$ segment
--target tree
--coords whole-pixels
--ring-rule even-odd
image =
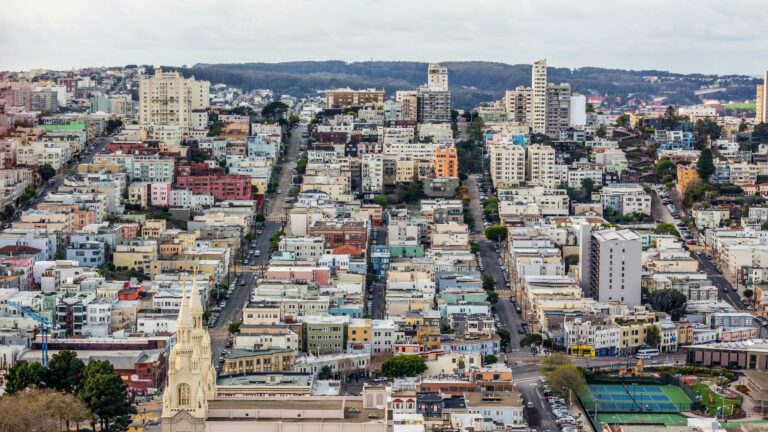
[[[551,389],[555,392],[568,397],[573,391],[577,393],[585,387],[586,383],[584,376],[580,369],[574,365],[570,364],[563,364],[554,368],[548,376],[548,383]]]
[[[473,121],[470,124],[467,129],[467,132],[471,139],[476,142],[480,142],[483,140],[483,136],[485,132],[485,125],[482,117],[475,113]]]
[[[73,423],[77,425],[89,418],[90,413],[85,405],[73,395],[60,393],[52,390],[32,389],[24,392],[0,398],[0,431],[4,432],[21,431],[49,431],[62,430],[62,424],[66,425],[66,430],[70,430],[69,426]]]
[[[659,327],[655,325],[649,326],[646,332],[645,343],[650,346],[658,346],[661,340],[661,335]]]
[[[565,271],[568,272],[569,268],[578,264],[579,262],[579,254],[569,254],[564,257]]]
[[[2,214],[3,219],[9,219],[13,216],[15,212],[15,208],[11,205],[9,204],[4,207]]]
[[[98,419],[102,431],[125,431],[130,423],[130,415],[136,413],[135,408],[129,402],[127,391],[127,386],[115,372],[111,364],[107,361],[98,360],[90,362],[84,371],[84,381],[79,396],[92,413],[91,423],[94,430]]]
[[[591,103],[587,102],[586,105],[585,109],[587,113],[594,113],[595,111],[594,105]]]
[[[672,224],[663,222],[659,222],[654,230],[654,233],[659,234],[666,234],[675,236],[679,238],[680,235],[676,227]]]
[[[232,321],[228,326],[228,331],[230,334],[234,334],[239,333],[241,325],[242,325],[242,321]]]
[[[261,113],[264,118],[272,121],[276,121],[281,118],[287,112],[289,107],[285,104],[279,101],[275,101],[268,104],[263,108]]]
[[[601,125],[596,131],[596,135],[600,138],[605,138],[607,134],[607,130],[606,130],[605,126]]]
[[[501,328],[496,330],[496,334],[499,336],[501,349],[504,351],[506,351],[511,341],[511,336],[508,330]]]
[[[265,222],[266,218],[264,214],[262,213],[257,213],[254,220],[258,223],[262,223]]]
[[[84,363],[79,359],[74,351],[64,350],[53,355],[49,363],[46,378],[47,386],[63,392],[76,394],[79,390],[83,381],[83,374],[85,367]]]
[[[697,120],[694,126],[694,133],[696,140],[697,149],[702,149],[706,146],[708,139],[715,140],[719,139],[722,133],[722,128],[712,119],[708,118],[706,119],[701,119]]]
[[[485,233],[486,238],[493,241],[499,242],[507,238],[507,228],[502,225],[493,225],[486,228]]]
[[[486,365],[493,364],[498,362],[498,360],[497,356],[492,354],[489,354],[484,357],[484,364]]]
[[[616,124],[615,122],[616,127],[624,127],[629,125],[630,120],[630,116],[627,114],[623,114],[616,119]]]
[[[567,354],[558,352],[544,358],[542,360],[540,364],[540,370],[544,375],[548,377],[555,369],[561,366],[571,365],[572,363],[570,358]]]
[[[590,178],[586,178],[582,180],[581,184],[581,188],[584,196],[586,200],[591,201],[592,199],[591,197],[594,190],[594,180]]]
[[[669,130],[673,130],[677,128],[678,122],[676,114],[675,109],[671,104],[666,109],[662,119],[662,128]]]
[[[388,204],[388,198],[386,194],[378,194],[374,196],[374,202],[384,208],[386,208]]]
[[[535,333],[531,333],[522,338],[519,342],[520,346],[521,347],[534,346],[538,346],[542,344],[543,340],[542,335]]]
[[[123,124],[122,120],[118,118],[119,119],[111,119],[107,121],[105,128],[106,134],[110,134],[119,128],[123,126]]]
[[[46,370],[40,363],[36,362],[29,363],[25,362],[17,362],[9,369],[5,377],[5,392],[8,394],[15,394],[31,386],[40,387],[45,387]]]
[[[676,168],[675,164],[670,161],[669,157],[665,156],[658,161],[655,169],[657,176],[661,179],[667,176],[674,177],[676,174]]]
[[[492,276],[486,274],[482,276],[482,283],[483,289],[487,292],[494,291],[496,286],[495,280],[494,280]]]
[[[654,310],[669,313],[672,317],[673,320],[677,320],[682,316],[685,311],[685,307],[687,300],[686,296],[678,290],[671,288],[666,288],[649,292],[644,302],[650,304]]]
[[[306,157],[298,160],[296,164],[296,170],[297,174],[301,175],[305,174],[308,163],[308,159]]]
[[[487,301],[492,304],[493,304],[497,303],[499,296],[497,292],[495,291],[488,291],[487,294]]]
[[[768,123],[760,123],[755,125],[751,135],[753,142],[760,143],[768,143]]]
[[[743,292],[743,294],[746,299],[751,301],[752,298],[754,294],[754,291],[751,289],[750,288],[746,288]]]
[[[428,369],[423,358],[417,355],[402,355],[390,358],[384,361],[381,368],[381,374],[387,378],[404,377],[413,377],[419,375]]]
[[[48,181],[48,180],[56,175],[56,170],[49,164],[43,164],[38,167],[38,172],[41,177],[44,181]]]
[[[701,151],[701,153],[697,162],[697,169],[700,179],[705,183],[709,183],[710,176],[715,173],[715,167],[713,161],[713,156],[711,150],[708,148],[706,148]]]
[[[318,374],[318,379],[321,380],[327,380],[331,379],[332,375],[332,370],[330,366],[326,365],[324,365]]]

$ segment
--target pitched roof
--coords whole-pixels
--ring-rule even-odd
[[[26,254],[38,254],[41,250],[33,247],[22,245],[8,245],[0,248],[0,255]]]

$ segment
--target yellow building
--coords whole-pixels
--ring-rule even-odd
[[[156,260],[150,262],[148,273],[152,278],[165,271],[176,272],[196,272],[200,274],[212,275],[215,278],[219,279],[224,272],[222,261],[213,260]]]
[[[166,221],[163,219],[148,219],[142,226],[141,233],[141,237],[145,239],[158,239],[161,233],[166,230]]]
[[[678,191],[681,195],[685,193],[686,189],[691,185],[691,183],[699,179],[698,173],[695,166],[690,166],[679,164],[677,166],[677,187]]]
[[[225,356],[221,372],[222,375],[228,375],[245,373],[264,372],[293,371],[296,355],[296,351],[289,349],[271,349],[263,350],[241,349],[232,349],[230,353]]]
[[[347,334],[348,343],[370,344],[372,340],[372,323],[370,319],[352,319],[348,325]]]
[[[115,267],[120,268],[120,267],[137,270],[147,274],[150,272],[151,263],[158,259],[158,246],[156,241],[152,240],[137,240],[118,245],[113,255],[113,260]]]
[[[417,328],[416,333],[415,342],[420,345],[424,346],[428,350],[435,350],[440,349],[440,344],[441,340],[440,335],[440,331],[439,327],[435,326],[422,325]]]
[[[656,324],[647,322],[628,321],[620,323],[620,333],[619,331],[620,340],[619,353],[632,353],[639,347],[646,345],[646,337],[648,329]]]

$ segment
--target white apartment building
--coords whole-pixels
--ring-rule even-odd
[[[589,281],[592,297],[599,302],[619,301],[631,307],[641,304],[641,284],[642,246],[640,238],[635,232],[628,230],[603,230],[593,232],[590,241],[589,257],[581,256],[582,260],[588,257]]]
[[[604,209],[611,208],[623,215],[628,215],[636,212],[648,215],[651,215],[651,196],[638,184],[613,184],[604,187],[601,196]]]
[[[555,168],[555,148],[545,145],[532,145],[527,147],[528,155],[527,161],[528,183],[535,186],[542,186],[546,188],[554,188],[558,185],[559,181]]]
[[[525,203],[534,203],[538,205],[543,216],[567,216],[569,213],[569,200],[566,189],[550,189],[543,186],[536,186],[534,187],[501,188],[496,191],[500,201],[500,214],[503,203],[508,202],[516,203],[520,202]]]
[[[288,252],[293,253],[296,260],[305,260],[310,259],[315,260],[320,258],[324,253],[324,237],[283,237],[279,244],[279,250],[282,252]]]
[[[594,185],[602,185],[603,181],[603,174],[602,170],[596,169],[568,169],[566,176],[566,180],[568,187],[575,188],[579,188],[582,186],[582,182],[586,179],[591,179],[594,183]]]
[[[444,67],[439,64],[433,63],[428,65],[428,87],[433,88],[444,90],[448,91],[448,70]]]
[[[102,298],[92,301],[86,305],[86,322],[83,332],[93,337],[104,337],[110,334],[111,319],[113,302],[108,299]]]
[[[547,64],[546,59],[533,62],[532,69],[532,78],[531,82],[532,90],[531,95],[530,126],[533,133],[546,133],[547,119]]]
[[[72,158],[72,150],[70,144],[66,142],[31,141],[16,147],[16,161],[17,165],[36,166],[48,164],[58,171]]]
[[[509,142],[503,142],[499,143],[490,143],[488,149],[490,154],[491,176],[495,187],[501,187],[501,185],[519,185],[525,183],[526,159],[525,150],[522,146]]]
[[[167,72],[157,69],[154,76],[140,79],[139,84],[139,115],[140,123],[144,124],[169,125],[193,128],[193,111],[206,110],[209,106],[210,83],[206,81],[198,81],[193,78],[184,78],[179,72]]]
[[[374,154],[363,154],[361,158],[362,186],[362,193],[378,193],[383,190],[384,182],[384,159],[382,155]]]
[[[611,352],[614,347],[620,346],[620,331],[618,326],[614,324],[602,323],[597,323],[587,320],[577,318],[573,320],[565,320],[563,324],[564,334],[567,348],[574,346],[588,345],[594,348],[599,355],[603,353],[607,354]]]
[[[738,163],[729,163],[730,173],[730,182],[738,186],[749,185],[753,185],[757,182],[757,178],[760,168],[756,165],[745,162]]]
[[[372,322],[372,338],[371,351],[372,355],[385,354],[391,354],[393,351],[393,347],[403,335],[403,333],[396,324],[394,320],[385,319],[381,320],[374,319]]]

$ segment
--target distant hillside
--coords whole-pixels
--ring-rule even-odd
[[[282,63],[202,64],[181,71],[185,74],[216,83],[221,82],[247,89],[268,88],[282,94],[305,95],[314,93],[319,90],[337,87],[365,88],[372,87],[383,88],[390,94],[397,90],[415,89],[426,81],[427,62],[386,62],[299,61]],[[639,97],[647,100],[654,97],[665,96],[670,104],[688,104],[702,101],[694,92],[704,87],[722,87],[724,91],[707,96],[727,101],[734,100],[740,101],[754,98],[756,79],[748,76],[723,76],[696,74],[678,74],[656,70],[634,71],[586,67],[573,70],[549,67],[549,82],[571,82],[573,91],[589,95],[601,95],[613,98]],[[471,61],[467,62],[443,62],[449,71],[449,78],[455,107],[469,109],[480,103],[502,98],[505,90],[530,85],[530,65],[511,65],[500,63]],[[654,82],[645,77],[658,77]]]

